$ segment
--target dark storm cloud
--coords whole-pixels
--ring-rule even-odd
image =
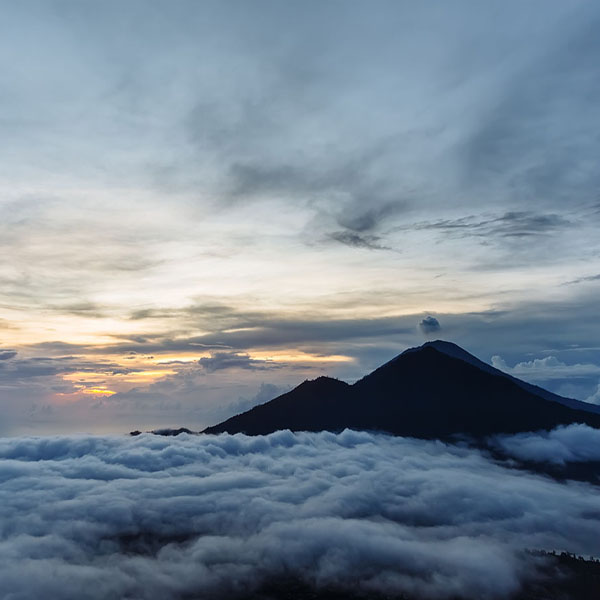
[[[13,350],[0,350],[0,361],[9,360],[13,358],[17,355],[17,352]]]
[[[0,512],[4,525],[0,539],[0,594],[28,600],[46,595],[60,600],[83,594],[90,598],[134,596],[146,600],[207,595],[216,599],[254,590],[262,581],[292,575],[318,587],[337,585],[342,589],[445,598],[507,597],[536,574],[536,559],[522,554],[525,548],[565,549],[586,555],[600,553],[597,489],[587,484],[562,483],[495,464],[477,451],[430,442],[345,431],[340,434],[294,434],[284,431],[263,437],[215,436],[165,438],[143,434],[137,438],[91,437],[12,438],[0,440]]]
[[[422,320],[420,321],[419,326],[422,331],[427,334],[436,332],[441,330],[440,322],[436,318],[431,316],[427,316]]]

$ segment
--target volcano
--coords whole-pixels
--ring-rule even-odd
[[[406,351],[352,385],[330,377],[322,377],[304,382],[289,392],[204,430],[203,433],[244,433],[250,435],[262,435],[285,429],[296,431],[340,431],[346,428],[384,432],[396,435],[443,439],[462,434],[474,437],[548,429],[573,423],[583,423],[600,429],[600,407],[560,396],[506,374],[485,363],[455,344],[439,340]]]

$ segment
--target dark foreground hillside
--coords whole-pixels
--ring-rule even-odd
[[[539,568],[538,577],[526,585],[522,591],[510,597],[510,600],[598,600],[600,592],[600,560],[588,560],[566,553],[559,554],[537,553],[544,561]],[[231,600],[434,600],[419,596],[397,595],[361,590],[359,581],[354,588],[330,587],[318,587],[293,577],[284,577],[264,583],[256,589],[243,594],[230,596]],[[447,600],[465,600],[461,597],[456,596]],[[193,596],[185,596],[189,600],[200,598]]]
[[[600,561],[595,559],[588,560],[568,553],[558,554],[541,552],[536,554],[542,559],[536,579],[527,584],[522,591],[510,597],[510,600],[597,600],[600,596]],[[338,588],[318,588],[298,579],[290,578],[267,582],[251,593],[235,597],[235,600],[431,600],[420,596],[392,595],[360,590],[360,584],[353,590]],[[458,596],[449,600],[465,600]]]

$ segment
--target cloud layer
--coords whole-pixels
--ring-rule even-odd
[[[476,450],[431,442],[346,431],[342,433],[294,434],[284,431],[260,438],[240,435],[159,437],[144,434],[135,438],[86,436],[0,439],[0,596],[25,600],[37,598],[180,598],[193,596],[230,597],[278,577],[297,576],[309,584],[441,598],[505,598],[536,573],[536,558],[523,556],[524,548],[565,550],[585,554],[600,554],[600,518],[597,505],[597,488],[585,483],[561,482],[502,466]],[[561,447],[590,433],[576,428],[565,441],[563,431],[541,438],[548,451],[554,443]]]

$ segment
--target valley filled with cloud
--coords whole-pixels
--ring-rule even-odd
[[[154,435],[17,437],[0,439],[0,597],[18,600],[41,598],[61,599],[247,598],[271,581],[299,580],[314,590],[335,589],[349,594],[366,593],[422,598],[505,598],[548,574],[543,569],[548,558],[529,551],[567,551],[588,557],[600,555],[600,516],[597,477],[587,482],[554,478],[522,468],[521,460],[557,463],[598,461],[598,431],[577,424],[549,432],[499,436],[490,441],[490,450],[477,449],[464,442],[451,444],[346,430],[338,434],[277,432],[267,436],[219,435],[163,437]]]

